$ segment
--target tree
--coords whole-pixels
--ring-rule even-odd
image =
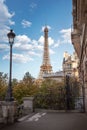
[[[3,100],[5,97],[7,87],[8,83],[8,75],[3,73],[4,72],[0,72],[0,100]]]
[[[43,81],[40,90],[39,88],[39,93],[36,95],[35,100],[35,106],[40,108],[55,109],[64,109],[65,107],[65,87],[64,82],[58,82],[54,80],[50,79],[47,79]]]
[[[18,83],[18,81],[15,77],[12,81],[12,87],[15,87]]]
[[[74,97],[79,97],[80,95],[80,87],[78,81],[75,77],[70,77],[69,85],[72,93],[73,98]]]
[[[30,74],[29,72],[26,72],[22,80],[17,83],[13,88],[13,93],[16,100],[21,104],[23,100],[23,97],[29,96],[33,96],[37,93],[38,89],[38,88],[34,83],[34,79]]]

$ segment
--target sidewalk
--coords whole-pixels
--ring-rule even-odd
[[[60,112],[62,113],[56,112],[48,112],[45,114],[42,112],[38,112],[40,113],[32,113],[32,115],[30,115],[30,114],[21,118],[20,118],[18,122],[13,124],[14,125],[8,125],[1,130],[87,130],[87,115],[84,113],[68,113]]]
[[[18,119],[17,121],[12,124],[15,124],[17,122],[21,122],[28,119],[30,117],[34,115],[36,113],[29,113],[29,114],[19,118]],[[0,129],[8,125],[8,124],[3,124],[5,123],[0,122]],[[9,125],[10,125],[11,124],[9,124]]]

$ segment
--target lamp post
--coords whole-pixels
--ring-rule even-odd
[[[12,31],[14,30],[10,30],[10,31],[7,35],[9,41],[10,47],[10,65],[9,78],[9,82],[6,96],[5,100],[8,101],[13,101],[14,99],[12,93],[12,48],[14,41],[15,36],[16,36],[14,32]]]

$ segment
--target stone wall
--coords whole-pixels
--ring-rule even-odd
[[[0,101],[0,123],[6,123],[4,124],[10,123],[14,123],[16,121],[17,117],[17,105],[16,101],[8,102],[4,101]]]

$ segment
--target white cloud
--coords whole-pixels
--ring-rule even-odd
[[[0,18],[3,18],[1,19],[0,20],[0,21],[5,22],[5,20],[9,20],[8,19],[13,17],[14,15],[14,13],[10,14],[12,13],[9,13],[8,8],[5,4],[5,0],[0,0]]]
[[[33,2],[30,4],[30,8],[33,9],[37,7],[37,4]]]
[[[48,37],[48,42],[49,46],[53,45],[54,43],[54,39],[53,39],[50,37]],[[44,43],[44,36],[41,36],[38,41],[38,44],[39,42],[42,46]]]
[[[26,35],[19,35],[16,37],[16,41],[13,47],[16,49],[23,51],[28,51],[33,49],[35,47],[33,47],[31,39]]]
[[[43,45],[37,45],[39,46],[35,46],[35,50],[39,51],[43,51]]]
[[[26,63],[30,61],[32,61],[34,60],[27,55],[19,54],[17,54],[13,53],[12,56],[13,61],[17,63]],[[3,60],[7,60],[5,59],[9,60],[9,54],[8,54],[4,56],[3,59]]]
[[[53,48],[60,47],[58,46],[62,43],[61,42],[59,38],[58,41],[54,43]]]
[[[31,56],[40,56],[40,53],[34,52],[35,51],[30,51],[27,53]]]
[[[22,44],[30,43],[31,41],[31,39],[26,35],[20,35],[16,36],[16,41]]]
[[[32,40],[32,44],[35,46],[37,46],[38,45],[38,41],[34,40]]]
[[[21,44],[20,46],[20,43],[18,47],[17,44],[13,47],[15,48],[22,51],[26,51],[33,50],[33,46],[29,44]]]
[[[54,48],[58,47],[62,44],[70,44],[71,42],[71,28],[67,28],[69,29],[63,29],[58,32],[61,34],[58,40],[54,42],[53,40],[52,48]]]
[[[15,13],[10,13],[7,6],[6,7],[5,0],[0,0],[0,42],[6,42],[7,38],[7,33],[9,29],[10,31],[10,27],[8,26],[15,24],[15,22],[10,19],[14,16]]]
[[[50,46],[54,44],[54,38],[53,40],[50,36],[48,39],[49,45]]]
[[[60,32],[62,40],[62,43],[71,43],[71,28],[67,29],[62,29]]]
[[[11,25],[15,25],[15,22],[10,20],[9,21],[10,26]]]
[[[37,3],[33,2],[29,5],[29,11],[32,12],[37,8]]]
[[[10,30],[8,26],[2,25],[0,23],[0,42],[3,42],[1,43],[6,42],[8,41],[7,35],[9,29]]]
[[[0,44],[0,51],[4,51],[3,50],[5,51],[9,49],[9,46],[5,44]]]
[[[26,20],[22,20],[21,24],[22,24],[24,28],[30,27],[32,24],[31,22]]]
[[[35,41],[37,40],[32,40],[26,35],[18,35],[17,37],[16,35],[16,40],[14,46],[13,45],[14,49],[16,49],[22,51],[27,51],[28,52],[32,50],[34,51],[38,51],[43,50],[43,44],[42,46],[43,42],[43,39],[42,41],[43,37],[42,35],[39,39],[40,40]],[[39,43],[39,44],[38,45],[38,43]]]
[[[44,42],[44,36],[40,36],[39,41],[38,39],[38,43],[42,44],[43,46]]]
[[[54,54],[56,53],[51,49],[49,49],[49,52],[51,55]]]

